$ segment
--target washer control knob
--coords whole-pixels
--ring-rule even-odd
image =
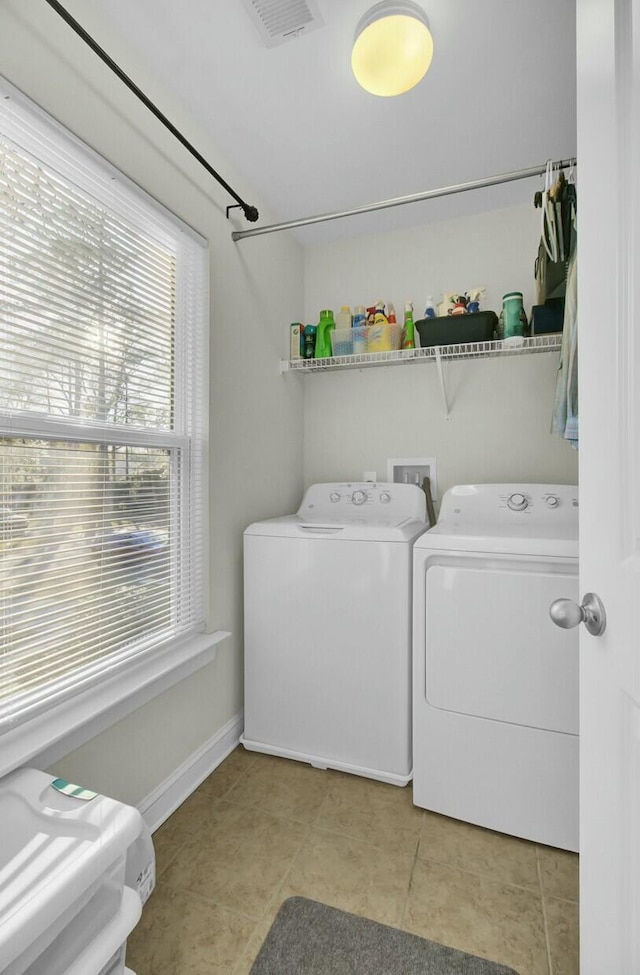
[[[359,490],[355,490],[352,495],[352,503],[355,505],[362,505],[366,501],[367,497],[366,492]]]
[[[380,502],[383,504],[389,503],[391,499],[391,495],[387,492],[383,492],[380,496]]]
[[[508,507],[512,510],[518,511],[526,509],[528,506],[528,500],[522,493],[513,493],[507,500]]]
[[[337,503],[340,499],[340,495],[338,492],[334,491],[332,493],[331,491],[329,498],[332,503]]]
[[[545,504],[550,508],[556,508],[559,504],[559,500],[557,496],[552,495],[548,495],[545,499]]]

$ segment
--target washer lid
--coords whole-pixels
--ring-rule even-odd
[[[370,522],[357,516],[347,517],[340,521],[317,518],[305,519],[295,515],[291,515],[250,524],[244,532],[244,536],[265,536],[304,539],[312,538],[339,541],[396,542],[411,543],[426,530],[427,524],[422,521],[406,518],[400,523],[389,521]]]

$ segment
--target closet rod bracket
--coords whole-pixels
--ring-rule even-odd
[[[435,356],[439,382],[446,420],[450,420],[450,410],[443,367],[441,350],[439,346],[435,346]]]
[[[239,204],[228,205],[226,208],[226,218],[229,219],[230,210],[240,208],[243,210],[245,218],[250,222],[256,222],[259,218],[259,211],[255,206],[247,204],[237,203]]]

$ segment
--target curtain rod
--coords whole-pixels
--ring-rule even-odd
[[[169,120],[114,61],[83,27],[79,24],[57,0],[45,0],[49,5],[78,35],[101,59],[190,153],[219,184],[237,201],[237,205],[243,210],[246,219],[251,222],[258,221],[259,213],[256,207],[246,203]],[[233,207],[227,207],[227,218],[229,210]]]
[[[547,163],[538,166],[463,183],[365,205],[344,211],[327,213],[246,230],[232,232],[232,239],[236,241],[249,237],[292,229],[318,223],[435,198],[507,182],[543,175],[547,168]],[[574,157],[557,161],[552,164],[556,169],[564,169],[578,164]]]

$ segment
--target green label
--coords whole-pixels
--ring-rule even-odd
[[[88,801],[93,799],[99,794],[95,792],[69,782],[63,779],[59,778],[52,781],[51,786],[61,793],[81,800]]]

